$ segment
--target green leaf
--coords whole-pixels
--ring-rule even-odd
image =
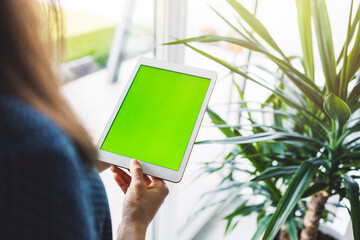
[[[321,128],[327,134],[331,133],[330,132],[321,122],[315,122],[310,120],[307,116],[303,116],[303,119],[298,116],[285,111],[279,110],[274,110],[256,109],[246,108],[242,108],[238,111],[257,112],[266,113],[270,113],[275,116],[280,116],[284,118],[289,118],[300,124],[305,125],[306,125],[312,128],[314,132],[315,132],[322,136],[326,137],[323,132],[320,131]],[[320,128],[319,130],[317,124],[318,124]]]
[[[266,51],[263,53],[272,61],[276,64],[278,65],[279,69],[285,73],[289,78],[292,77],[292,78],[296,77],[298,82],[294,82],[298,87],[298,83],[301,83],[305,86],[302,88],[308,88],[314,90],[315,93],[320,94],[322,93],[318,86],[313,82],[313,79],[311,79],[299,71],[289,63],[279,58],[278,58]],[[262,65],[261,67],[257,66],[263,70],[265,69]],[[275,75],[273,75],[277,78],[280,78]],[[270,74],[269,70],[267,72]]]
[[[274,56],[265,50],[262,46],[255,43],[251,43],[244,40],[234,38],[217,36],[211,35],[207,35],[198,37],[178,40],[164,44],[165,45],[180,44],[184,44],[189,47],[201,54],[221,64],[229,69],[245,78],[250,80],[264,87],[269,90],[274,92],[274,89],[267,86],[251,77],[246,73],[226,62],[220,59],[199,50],[187,44],[193,42],[211,42],[224,41],[239,45],[247,48],[253,51],[256,51],[264,54],[271,60],[278,65],[281,70],[292,80],[295,85],[321,109],[323,101],[321,96],[321,92],[314,82],[306,76],[300,72],[289,63]],[[278,91],[276,91],[276,94],[283,99],[289,104],[289,99],[285,99],[286,97]],[[305,112],[311,115],[313,114],[305,109],[304,112]],[[295,104],[299,107],[301,105]],[[293,106],[294,102],[291,103]]]
[[[220,129],[223,128],[231,128],[242,129],[246,130],[253,131],[254,127],[255,128],[258,129],[262,129],[262,132],[265,132],[265,129],[272,129],[281,132],[286,132],[288,131],[284,128],[277,127],[273,125],[269,125],[255,124],[250,124],[232,125],[228,125],[219,124],[213,126],[216,127]],[[248,127],[252,127],[253,129],[251,130],[248,129]]]
[[[322,96],[317,92],[316,92],[315,88],[310,88],[308,84],[308,82],[304,82],[304,78],[309,79],[305,76],[302,76],[303,77],[298,78],[299,74],[300,76],[303,75],[300,73],[295,71],[292,66],[289,70],[286,66],[279,65],[280,63],[275,59],[271,57],[269,57],[272,61],[276,63],[279,67],[286,75],[298,88],[300,90],[312,101],[321,109],[322,104],[323,100]],[[297,73],[297,76],[294,75],[294,71],[296,75]]]
[[[266,227],[270,221],[272,217],[273,214],[271,214],[267,216],[262,219],[257,225],[257,229],[255,233],[252,238],[252,240],[256,240],[260,239],[261,236],[264,232],[266,228]]]
[[[359,70],[360,64],[360,40],[360,33],[359,28],[353,46],[353,47],[348,57],[348,62],[346,70],[347,78],[350,81],[358,70]],[[360,5],[359,4],[357,15],[358,13],[360,9]],[[355,17],[354,22],[355,20],[359,21],[359,19],[356,19],[357,16]]]
[[[354,240],[360,240],[360,209],[359,190],[359,186],[354,179],[349,176],[345,175],[344,176],[345,189],[346,191],[351,205],[351,209],[350,213],[352,222],[353,230]]]
[[[350,117],[351,113],[351,111],[347,104],[333,93],[330,93],[325,99],[323,107],[326,113],[331,119],[338,120],[340,124],[340,125],[344,125]]]
[[[356,28],[357,25],[360,19],[360,4],[358,8],[358,9],[351,25],[350,34],[350,39],[352,39],[354,35]],[[337,60],[337,64],[339,64],[344,54],[345,47],[345,43],[341,51]]]
[[[231,224],[235,216],[236,216],[238,215],[234,212],[240,212],[244,209],[246,208],[247,201],[244,202],[231,214],[223,218],[228,221],[226,227],[225,231],[225,235],[227,234],[231,226]]]
[[[228,125],[227,124],[218,114],[217,114],[209,108],[206,109],[208,110],[206,110],[210,118],[214,124]],[[218,129],[227,137],[233,137],[237,136],[235,134],[230,127],[226,127]]]
[[[227,223],[225,230],[225,234],[224,235],[228,234],[230,228],[232,223],[233,219],[227,219],[228,222]],[[233,226],[231,229],[232,230],[235,228],[238,223],[238,220]]]
[[[349,125],[347,129],[349,133],[353,133],[358,132],[360,131],[360,121],[357,121],[355,124],[350,127],[349,128]]]
[[[282,91],[286,92],[287,96],[294,95],[299,102],[303,102],[303,105],[307,105],[304,98],[307,97],[312,101],[322,110],[322,106],[323,100],[322,96],[323,94],[315,84],[312,79],[308,78],[307,76],[300,72],[290,64],[283,61],[282,60],[270,55],[271,54],[266,53],[267,57],[276,64],[277,64],[282,73],[280,76],[278,72],[275,72],[264,67],[263,66],[255,65],[256,67],[273,76],[281,83],[279,87]],[[284,77],[285,74],[298,88],[300,90],[304,93],[304,96],[300,94],[296,89],[292,89],[292,87],[287,84],[287,87],[285,86]]]
[[[236,184],[232,184],[228,186],[220,188],[218,188],[215,190],[211,190],[206,192],[202,194],[201,194],[200,198],[202,198],[211,194],[217,193],[225,191],[226,193],[226,191],[236,189],[242,186],[242,184],[245,184],[243,183],[234,183]],[[250,185],[249,185],[250,187],[252,186]]]
[[[255,32],[252,31],[247,29],[238,17],[237,20],[237,21],[243,31],[245,31],[245,33],[250,37],[246,37],[247,40],[248,38],[248,40],[253,42],[256,43],[260,44],[258,40],[256,38],[253,33]]]
[[[258,211],[256,219],[257,224],[259,224],[260,221],[265,217],[266,217],[266,211],[267,210],[263,209],[259,211]]]
[[[298,240],[298,234],[296,224],[294,218],[295,217],[289,217],[288,221],[287,222],[286,226],[289,232],[290,239],[293,240]]]
[[[360,109],[360,102],[358,102],[353,105],[351,105],[351,110],[354,112],[359,109]]]
[[[281,198],[281,194],[279,190],[272,181],[265,181],[266,186],[270,189],[269,190],[272,194],[272,196],[278,200]],[[258,171],[262,171],[264,167],[263,166],[263,162],[261,158],[255,157],[253,158],[249,158],[249,160],[253,165],[256,169]],[[218,115],[214,112],[210,110],[209,112],[208,110],[209,115],[214,123],[217,124],[226,124],[226,122]],[[246,149],[247,154],[252,155],[250,154],[256,153],[256,151],[252,145],[248,146],[244,145],[246,146],[240,146]],[[226,129],[222,132],[228,137],[235,135],[235,133],[230,131],[231,130],[224,128]]]
[[[210,218],[209,221],[214,219],[217,216],[230,204],[237,198],[240,191],[246,187],[249,186],[250,183],[242,183],[230,193],[226,200],[215,212]]]
[[[281,59],[276,57],[265,50],[261,45],[243,40],[229,37],[225,37],[213,35],[207,35],[186,39],[178,40],[164,44],[165,45],[180,44],[184,44],[188,46],[207,57],[216,61],[222,64],[224,64],[218,61],[213,57],[207,54],[202,53],[198,50],[186,44],[192,42],[201,42],[205,43],[223,41],[239,45],[253,51],[259,52],[264,54],[271,60],[278,65],[281,70],[288,76],[301,91],[305,94],[316,104],[320,107],[322,106],[322,101],[321,92],[314,82],[306,76],[300,72],[289,63]],[[244,74],[240,73],[237,67],[238,71],[234,71],[234,70],[226,66],[226,67],[235,72],[250,80],[254,81],[254,79],[244,76]],[[235,68],[234,65],[230,67]]]
[[[326,182],[316,182],[306,190],[302,196],[302,198],[305,198],[310,196],[320,191],[325,189],[328,185]]]
[[[360,95],[360,80],[355,86],[350,93],[348,98],[347,98],[346,102],[349,106],[350,108],[358,102]]]
[[[311,11],[315,28],[317,39],[318,47],[324,74],[326,80],[326,84],[330,92],[338,93],[339,89],[339,85],[336,81],[336,64],[332,36],[330,24],[327,9],[325,4],[325,0],[311,0]]]
[[[213,140],[207,140],[198,142],[198,144],[207,144],[211,143],[226,144],[243,144],[259,142],[265,142],[286,141],[299,141],[316,143],[322,145],[323,143],[318,140],[317,139],[305,136],[298,133],[292,133],[272,132],[268,132],[264,133],[260,133],[254,134],[250,136],[245,136],[233,137],[225,139]]]
[[[286,59],[286,57],[276,43],[262,23],[250,12],[241,4],[238,1],[234,0],[227,0],[228,3],[235,9],[242,19],[244,19],[249,26],[274,49],[278,52]]]
[[[308,110],[300,105],[295,101],[292,101],[289,97],[277,90],[273,89],[270,87],[251,77],[247,74],[236,67],[235,67],[227,62],[209,54],[198,49],[186,43],[183,43],[187,46],[195,51],[212,60],[222,65],[232,71],[247,79],[248,79],[257,84],[272,92],[289,105],[301,111],[298,111],[302,114],[306,113],[314,118],[318,121],[321,121]],[[310,81],[313,85],[314,83]]]
[[[245,202],[237,208],[230,214],[224,217],[224,219],[231,219],[235,217],[240,215],[243,216],[247,216],[254,212],[257,212],[264,208],[264,204],[263,203],[254,205],[246,205],[247,203],[247,201]]]
[[[231,37],[226,37],[214,35],[204,35],[202,36],[196,37],[178,40],[177,40],[163,44],[165,45],[184,44],[186,43],[195,42],[210,43],[222,41],[235,44],[251,50],[259,52],[263,52],[265,51],[263,48],[256,45],[246,40],[239,39]]]
[[[291,175],[295,173],[297,171],[298,167],[299,166],[286,166],[282,167],[275,167],[269,168],[267,169],[258,176],[251,180],[254,181],[260,181],[266,179],[268,179],[274,177],[278,177],[286,175]]]
[[[320,165],[321,165],[327,160],[310,159],[303,162],[300,166],[295,175],[292,179],[285,193],[281,199],[276,210],[269,223],[267,227],[264,235],[263,240],[273,240],[280,229],[282,225],[289,216],[298,202],[301,197],[307,188]]]
[[[230,22],[211,6],[209,7],[224,21],[234,30],[245,39],[249,41],[250,43],[251,41],[252,40],[245,35],[237,28],[232,24]]]
[[[350,37],[351,31],[351,20],[353,4],[353,0],[351,2],[349,21],[348,19],[348,26],[347,35],[344,46],[343,57],[343,65],[340,71],[340,81],[339,94],[340,98],[345,100],[347,96],[348,82],[349,82],[347,78],[347,73],[348,55],[348,47],[350,43],[351,39],[351,35]]]
[[[310,79],[314,80],[314,66],[313,47],[312,36],[311,17],[311,13],[309,0],[296,0],[297,7],[298,21],[300,36],[302,47],[304,59],[303,60],[303,64],[305,69],[305,73]]]

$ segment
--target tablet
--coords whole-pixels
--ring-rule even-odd
[[[141,58],[138,62],[101,136],[97,145],[100,160],[129,169],[130,159],[138,159],[145,173],[172,182],[179,182],[182,178],[186,166],[197,134],[218,75],[215,72],[176,64],[152,59]]]

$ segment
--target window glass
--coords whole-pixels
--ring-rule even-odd
[[[64,11],[65,26],[66,32],[67,64],[65,64],[65,70],[67,77],[71,80],[84,76],[106,67],[108,61],[109,53],[111,49],[117,28],[125,30],[117,35],[116,41],[122,45],[124,50],[122,53],[126,60],[153,50],[154,44],[154,1],[139,0],[137,1],[113,0],[60,0]],[[126,26],[126,29],[121,27]]]

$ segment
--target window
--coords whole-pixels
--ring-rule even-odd
[[[149,52],[154,51],[154,1],[149,1],[141,0],[137,1],[119,0],[118,1],[110,0],[101,1],[95,0],[90,1],[82,0],[76,1],[66,0],[62,0],[61,3],[63,7],[65,20],[67,53],[66,56],[68,61],[65,65],[65,72],[68,79],[73,80],[102,69],[108,66],[109,55],[113,56],[109,61],[110,68],[117,68],[117,74],[122,61]]]

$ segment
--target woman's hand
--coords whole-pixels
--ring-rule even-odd
[[[143,173],[141,166],[137,160],[132,160],[130,167],[131,176],[124,171],[113,165],[111,169],[114,173],[114,177],[117,183],[125,194],[125,198],[123,206],[122,221],[118,230],[118,239],[141,239],[145,239],[146,230],[158,210],[169,192],[168,188],[163,180],[145,175]]]

